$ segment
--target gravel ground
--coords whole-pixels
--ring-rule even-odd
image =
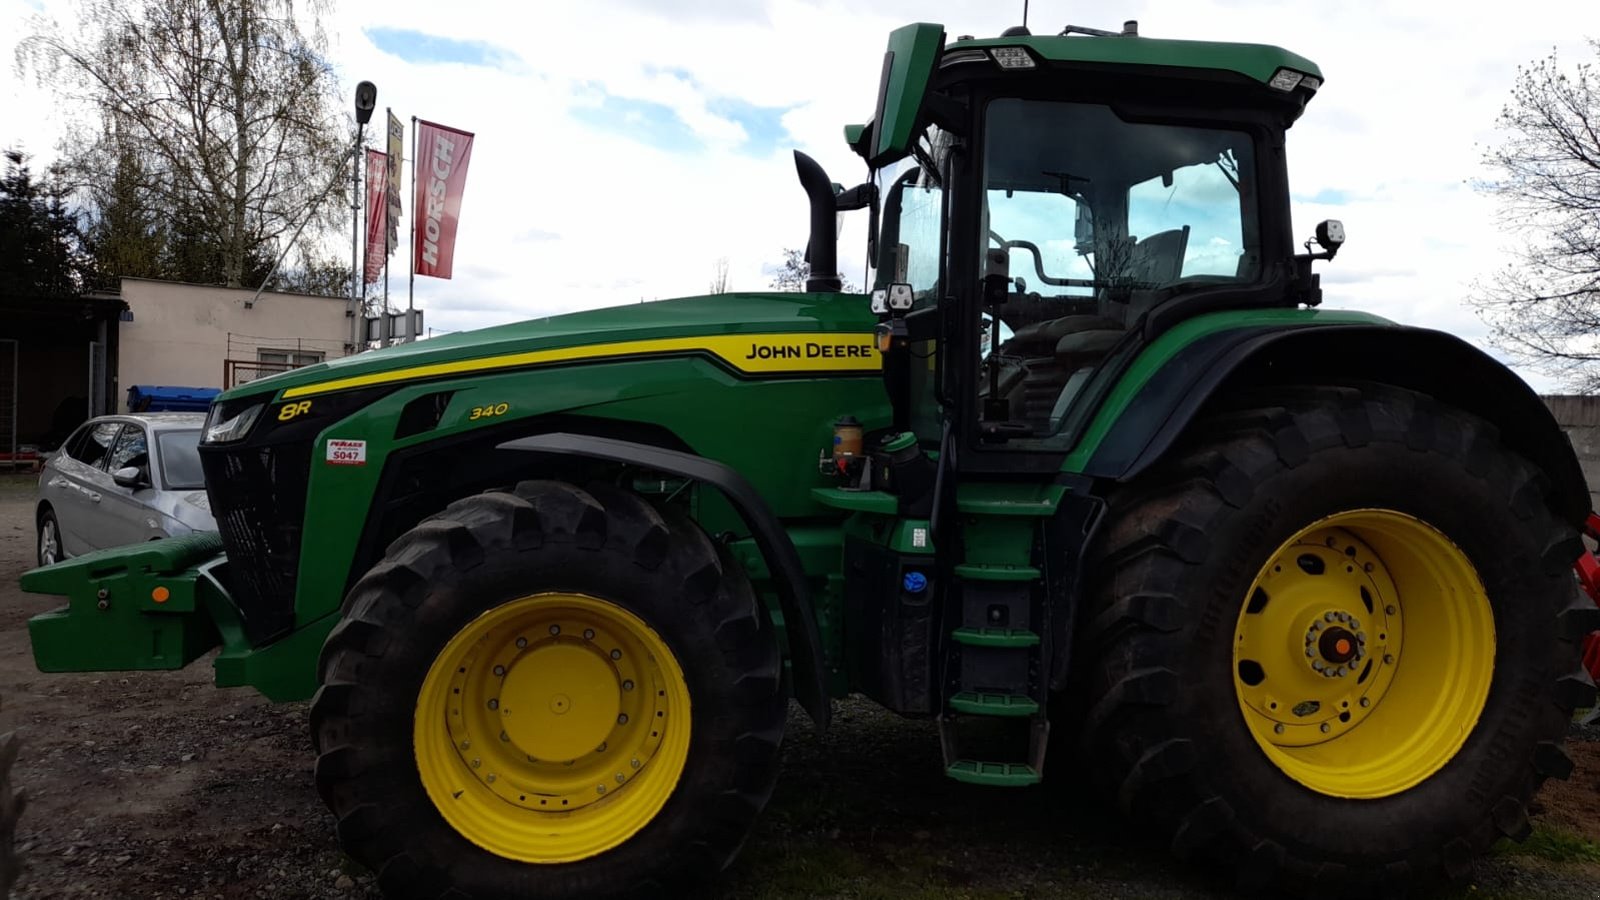
[[[17,837],[27,864],[16,898],[377,898],[370,877],[338,851],[332,820],[314,791],[305,704],[271,704],[251,691],[214,689],[208,659],[171,673],[43,675],[33,668],[25,628],[26,618],[56,605],[54,599],[19,592],[15,577],[32,562],[31,482],[0,480],[0,732],[16,727],[26,741],[15,775],[30,801]],[[728,900],[794,898],[1221,898],[1229,892],[1169,861],[1164,853],[1117,824],[1068,781],[1023,791],[982,790],[943,778],[931,725],[899,719],[862,700],[837,705],[837,726],[821,737],[798,710],[791,716],[783,781],[741,856],[713,894]],[[1600,866],[1507,852],[1483,860],[1465,897],[1585,899],[1600,897]],[[1542,793],[1535,819],[1542,832],[1600,842],[1600,729],[1587,729],[1568,744],[1579,764],[1574,779]]]

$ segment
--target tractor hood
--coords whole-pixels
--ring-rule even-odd
[[[862,368],[877,369],[876,353],[867,353],[875,320],[863,295],[824,293],[731,293],[664,300],[560,315],[444,336],[345,357],[256,380],[223,393],[220,402],[273,389],[286,399],[469,371],[489,370],[617,356],[700,351],[719,357],[740,369],[747,359],[754,371],[772,371],[771,363],[815,357],[835,361],[824,368],[838,370],[838,359],[860,360]],[[835,346],[822,339],[831,334],[853,334],[847,346]],[[777,342],[758,348],[744,335],[767,335]]]

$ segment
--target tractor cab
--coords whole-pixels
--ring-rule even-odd
[[[996,39],[946,41],[942,27],[920,23],[897,30],[890,38],[874,121],[846,129],[846,137],[871,168],[871,182],[847,193],[847,208],[870,196],[876,216],[869,254],[876,272],[873,294],[896,425],[937,449],[948,418],[967,472],[1052,471],[1081,438],[1093,412],[1139,350],[1171,326],[1209,310],[1313,305],[1318,298],[1307,255],[1294,255],[1283,136],[1322,82],[1315,64],[1278,48],[1147,39],[1132,21],[1117,33],[1068,26],[1060,35],[1036,36],[1019,27]],[[813,230],[812,251],[831,241],[831,221],[826,235]],[[832,265],[831,245],[820,257]]]

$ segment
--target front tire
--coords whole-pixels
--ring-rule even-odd
[[[682,890],[728,864],[773,788],[787,702],[781,689],[779,644],[765,609],[732,559],[687,519],[672,519],[620,488],[536,481],[460,500],[400,538],[353,590],[320,660],[322,685],[311,710],[319,789],[335,813],[344,849],[375,872],[385,895],[397,898],[541,898],[647,896]]]
[[[1594,605],[1578,597],[1570,566],[1582,549],[1575,532],[1550,511],[1542,475],[1503,446],[1489,424],[1417,394],[1383,387],[1280,389],[1204,421],[1185,449],[1112,502],[1091,602],[1092,706],[1085,720],[1084,747],[1131,819],[1165,837],[1179,854],[1234,870],[1245,887],[1338,892],[1376,886],[1390,890],[1469,875],[1472,859],[1500,838],[1528,834],[1527,803],[1545,777],[1566,777],[1572,766],[1560,746],[1574,707],[1592,700],[1594,685],[1577,664],[1581,634]]]
[[[39,567],[48,566],[61,561],[64,557],[59,525],[53,510],[47,508],[41,512],[38,521],[37,558]]]

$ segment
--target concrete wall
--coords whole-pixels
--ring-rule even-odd
[[[121,323],[118,409],[126,411],[126,390],[135,385],[223,387],[224,359],[258,360],[261,351],[284,350],[319,353],[328,359],[345,355],[350,328],[345,299],[264,291],[250,309],[245,306],[255,291],[129,278],[121,281],[121,295],[134,317]]]
[[[1600,509],[1600,396],[1556,395],[1542,398],[1560,425],[1568,435],[1577,454],[1590,490],[1591,509]]]

